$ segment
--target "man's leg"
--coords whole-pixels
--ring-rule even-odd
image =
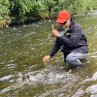
[[[79,60],[84,59],[87,57],[87,54],[83,53],[75,53],[71,52],[73,53],[69,53],[66,58],[66,64],[68,64],[73,67],[79,66],[83,66],[83,63]]]

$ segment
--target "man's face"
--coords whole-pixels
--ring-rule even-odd
[[[70,25],[70,19],[67,19],[64,23],[60,23],[60,25],[64,30],[64,28],[68,28]]]

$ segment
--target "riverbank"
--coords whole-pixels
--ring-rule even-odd
[[[45,20],[44,18],[38,17],[37,18],[28,18],[29,19],[23,20],[22,22],[21,20],[19,21],[19,20],[11,20],[11,19],[9,20],[4,19],[4,20],[0,20],[0,28],[8,28],[9,26],[12,26],[12,25],[27,24],[27,23],[32,23],[32,22],[41,21],[41,20]],[[74,15],[72,17],[76,17],[77,16],[78,17],[78,16],[96,15],[97,14],[97,10],[94,10],[93,12],[87,12],[82,14],[82,15]],[[46,18],[46,19],[48,19]]]
[[[0,28],[8,28],[11,23],[11,20],[7,20],[3,19],[5,20],[0,20]]]
[[[11,19],[9,20],[5,20],[7,19],[1,20],[0,21],[0,29],[4,28],[8,28],[9,26],[16,25],[25,24],[34,22],[42,20],[45,20],[39,17],[36,18],[29,18],[25,20],[14,20],[16,19],[12,20]]]

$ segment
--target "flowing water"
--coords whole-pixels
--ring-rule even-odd
[[[89,16],[77,17],[73,18],[81,25],[88,40],[89,49],[88,58],[82,62],[86,64],[82,67],[78,68],[64,69],[63,56],[61,51],[58,51],[58,53],[48,61],[44,64],[42,60],[45,55],[48,55],[55,41],[55,39],[51,40],[49,38],[49,33],[51,33],[51,24],[53,23],[56,29],[57,29],[59,25],[54,22],[56,21],[51,20],[41,21],[29,24],[21,25],[16,26],[5,29],[1,29],[0,32],[0,97],[97,97],[97,90],[96,92],[97,84],[97,77],[96,79],[97,73],[97,23],[97,15],[87,15]],[[22,80],[23,75],[28,75],[26,74],[30,75],[30,79],[29,79],[25,81]]]

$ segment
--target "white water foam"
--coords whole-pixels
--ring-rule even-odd
[[[29,79],[24,80],[27,82],[29,81],[30,82],[38,82],[45,83],[48,84],[46,83],[51,84],[56,83],[61,81],[65,79],[65,81],[68,77],[68,79],[73,78],[74,75],[70,73],[70,70],[69,72],[59,73],[50,71],[47,69],[42,70],[44,71],[39,71],[33,74],[29,73],[24,76],[29,75]],[[22,76],[16,81],[23,82],[23,78],[22,80],[23,76],[21,73]]]

